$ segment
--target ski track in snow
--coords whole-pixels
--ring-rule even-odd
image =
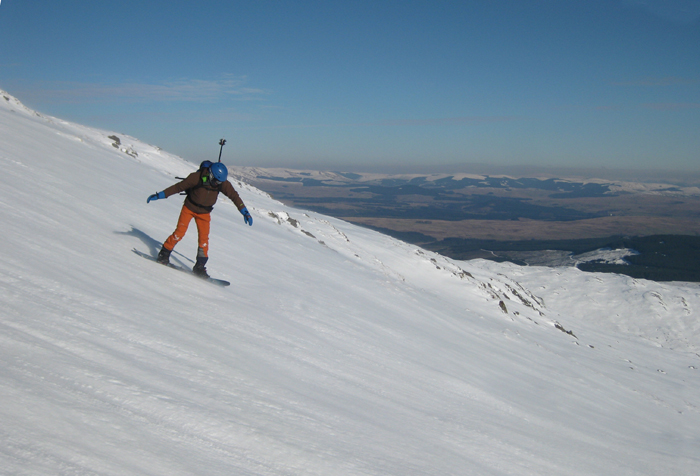
[[[221,197],[212,215],[210,275],[233,282],[229,288],[220,288],[136,256],[132,248],[154,255],[174,227],[183,200],[176,196],[147,204],[145,197],[170,185],[198,166],[128,136],[73,124],[32,111],[0,90],[0,219],[3,229],[0,252],[0,473],[10,475],[73,474],[118,475],[428,475],[597,475],[700,474],[700,286],[694,283],[655,283],[616,275],[584,273],[574,268],[521,267],[482,260],[457,262],[377,233],[313,212],[289,208],[240,180],[231,179],[256,221],[248,228],[233,205]],[[172,255],[176,263],[191,267],[197,244],[194,225]]]

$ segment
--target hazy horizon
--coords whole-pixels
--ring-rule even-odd
[[[503,166],[487,164],[475,164],[407,165],[401,166],[379,164],[375,165],[363,164],[335,164],[331,166],[325,167],[320,164],[308,163],[288,164],[259,164],[253,165],[233,163],[229,160],[222,160],[226,165],[234,167],[257,167],[269,169],[285,169],[303,171],[340,172],[397,175],[464,174],[487,175],[495,176],[502,175],[527,177],[575,178],[667,183],[671,184],[692,186],[700,183],[700,171],[652,169],[619,169],[602,167],[598,168],[554,167],[518,165],[511,165]],[[204,155],[200,160],[208,160]],[[196,163],[198,159],[191,159]]]

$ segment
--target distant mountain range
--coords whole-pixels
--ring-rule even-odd
[[[593,178],[587,179],[543,177],[531,177],[499,175],[479,175],[459,173],[453,174],[386,174],[307,170],[299,170],[284,168],[269,168],[230,166],[231,173],[249,182],[275,182],[298,183],[308,187],[317,186],[340,187],[368,186],[388,188],[417,187],[426,189],[447,191],[467,188],[514,189],[527,189],[547,191],[555,198],[599,197],[625,193],[644,193],[667,194],[678,196],[700,196],[700,188],[696,186],[682,186],[666,183],[619,181]]]

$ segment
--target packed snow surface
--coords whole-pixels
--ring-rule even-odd
[[[366,229],[312,212],[289,208],[242,182],[233,182],[256,221],[248,228],[233,204],[221,198],[212,215],[209,273],[233,283],[224,289],[137,256],[133,249],[154,255],[174,228],[183,200],[178,196],[146,204],[147,196],[163,189],[198,166],[126,135],[76,125],[30,111],[9,94],[0,91],[0,302],[0,473],[10,475],[620,475],[700,475],[700,286],[688,283],[658,283],[614,275],[586,274],[574,268],[520,267],[506,263],[453,261]],[[197,246],[194,225],[172,255],[175,262],[191,267]],[[219,150],[213,137],[212,158]]]

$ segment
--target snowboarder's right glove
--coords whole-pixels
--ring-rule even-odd
[[[149,196],[147,200],[147,203],[150,203],[150,201],[155,200],[167,198],[165,196],[164,190],[160,192],[156,192],[158,193]]]

